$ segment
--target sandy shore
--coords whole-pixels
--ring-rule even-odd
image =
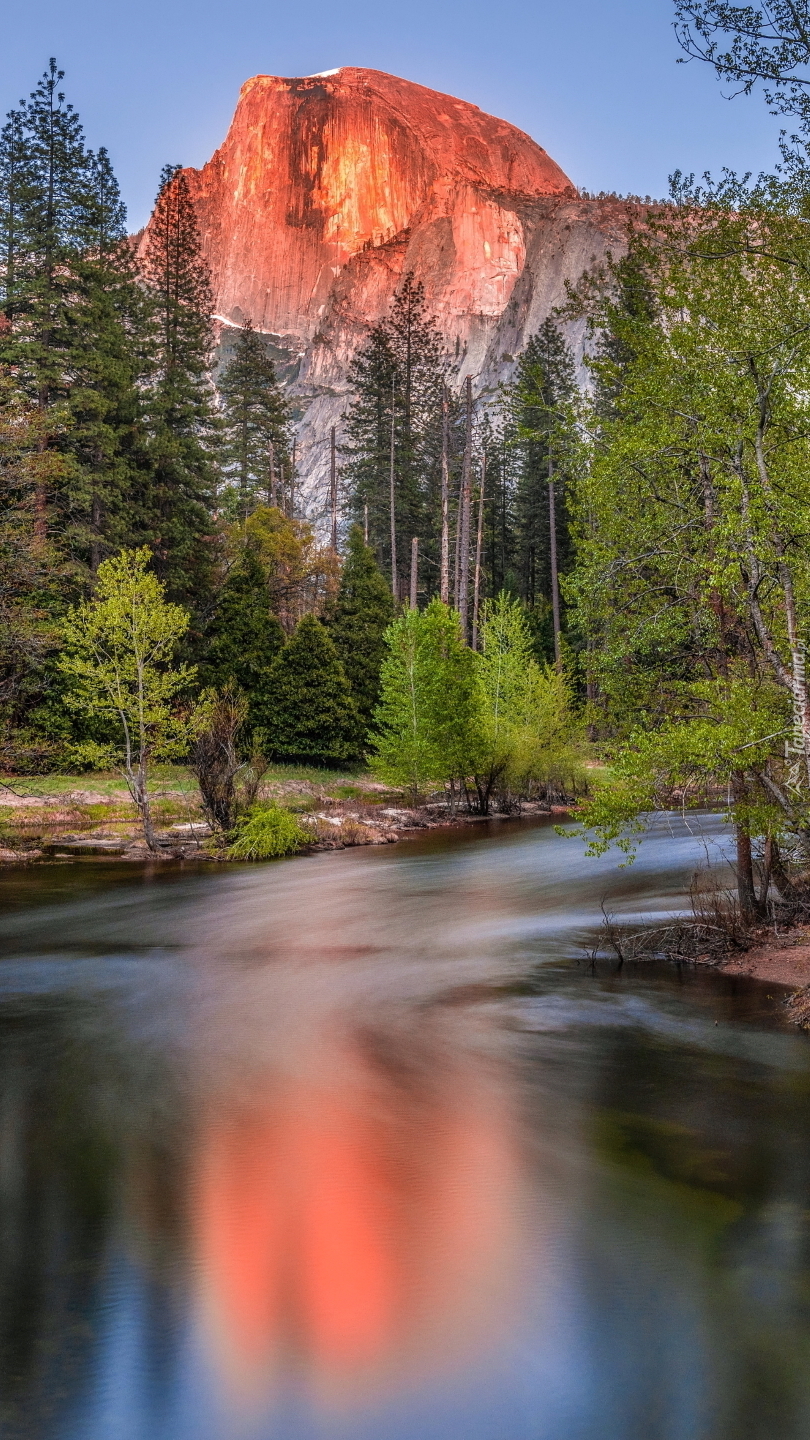
[[[775,984],[797,988],[810,985],[810,926],[801,926],[776,936],[772,935],[744,953],[731,955],[715,967],[724,973],[747,976]]]

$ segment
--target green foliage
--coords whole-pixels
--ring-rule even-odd
[[[209,685],[220,690],[230,682],[244,692],[252,708],[251,717],[266,710],[270,703],[269,680],[272,665],[284,645],[285,637],[278,620],[270,613],[270,599],[266,575],[253,545],[248,543],[228,575],[217,597],[215,613],[208,629],[204,663],[201,667],[202,678]]]
[[[233,356],[219,376],[218,387],[222,403],[224,425],[221,453],[225,477],[230,485],[224,499],[231,502],[227,508],[245,518],[259,498],[275,506],[278,502],[282,478],[289,470],[289,408],[280,391],[273,362],[268,355],[265,344],[247,320],[238,335]]]
[[[141,497],[143,534],[153,538],[156,568],[172,594],[194,603],[210,591],[211,549],[211,509],[216,480],[217,427],[210,367],[213,339],[211,316],[214,308],[209,272],[202,257],[196,215],[186,180],[179,166],[167,165],[163,172],[141,264],[142,279],[151,305],[149,337],[150,381],[145,398],[149,437],[150,472]]]
[[[235,838],[228,851],[230,858],[245,860],[265,860],[295,853],[304,845],[311,842],[312,837],[289,811],[275,804],[257,803],[237,824]]]
[[[676,34],[687,55],[711,63],[721,80],[732,83],[733,93],[751,93],[760,83],[772,112],[796,116],[804,135],[810,134],[810,94],[808,88],[807,68],[810,63],[810,34],[806,1],[797,4],[795,0],[770,0],[761,6],[741,5],[729,0],[675,0]]]
[[[188,626],[189,614],[165,599],[163,585],[147,569],[151,555],[146,547],[105,560],[99,567],[95,598],[70,610],[61,625],[64,653],[58,665],[69,681],[68,704],[89,715],[114,718],[120,724],[121,740],[118,750],[131,795],[141,813],[148,842],[153,844],[147,782],[148,760],[182,753],[188,741],[188,725],[176,708],[177,698],[194,676],[186,666],[170,668],[174,653]]]
[[[476,759],[476,785],[481,809],[487,811],[493,791],[500,792],[503,804],[528,796],[535,787],[564,794],[582,783],[579,726],[564,673],[534,660],[532,639],[522,606],[503,593],[494,601],[487,602],[483,610],[482,651],[476,658],[480,694],[479,749]]]
[[[634,729],[618,751],[609,776],[581,811],[582,824],[590,834],[589,853],[602,854],[614,843],[633,860],[637,838],[646,828],[646,815],[656,809],[704,807],[720,794],[734,799],[733,818],[750,836],[776,836],[784,834],[789,817],[766,788],[745,786],[745,776],[752,780],[770,769],[775,740],[783,742],[790,721],[789,704],[769,680],[753,681],[739,665],[721,680],[697,682],[685,689],[683,698],[688,714],[667,716],[654,730]]]
[[[378,567],[372,549],[365,545],[361,528],[355,525],[350,532],[347,553],[342,567],[339,590],[333,604],[328,607],[324,620],[350,683],[355,702],[364,726],[369,727],[380,693],[380,672],[386,649],[384,634],[392,620],[394,607],[389,585]]]
[[[549,477],[553,476],[556,504],[556,541],[560,573],[570,570],[573,558],[566,504],[566,480],[570,478],[573,458],[577,453],[575,400],[577,393],[573,356],[555,321],[547,319],[520,355],[512,383],[503,391],[503,405],[514,450],[517,470],[514,500],[514,552],[512,562],[520,596],[532,607],[542,598],[551,599],[551,553]]]
[[[325,627],[311,614],[301,620],[293,636],[275,660],[269,675],[266,701],[261,708],[256,702],[254,709],[268,755],[275,759],[330,766],[359,758],[362,741],[362,727],[347,678],[336,649]]]
[[[578,481],[574,500],[580,562],[567,590],[583,631],[592,637],[590,664],[604,732],[616,741],[617,823],[610,821],[610,796],[600,796],[591,818],[600,837],[614,839],[636,802],[642,808],[681,796],[709,798],[720,786],[730,792],[739,834],[775,834],[774,813],[792,834],[810,834],[810,721],[804,647],[810,618],[810,505],[806,484],[807,395],[810,390],[810,314],[804,277],[810,258],[804,224],[752,198],[736,213],[709,201],[651,219],[648,235],[632,239],[632,265],[610,271],[594,312],[596,325],[610,330],[614,343],[598,348],[593,364],[600,389],[614,398],[591,422],[591,465]],[[647,302],[631,307],[621,293],[629,273],[642,280]]]
[[[383,663],[381,699],[376,713],[376,733],[371,737],[373,750],[372,769],[386,783],[408,787],[415,798],[430,787],[454,779],[463,779],[472,769],[478,743],[478,692],[474,653],[464,643],[458,614],[436,599],[424,611],[406,610],[386,632],[388,653]]]
[[[87,151],[79,118],[58,87],[63,76],[53,60],[30,98],[9,114],[0,139],[0,303],[5,317],[0,332],[0,362],[11,366],[21,396],[37,405],[42,423],[43,453],[51,463],[41,468],[35,492],[37,534],[57,541],[61,553],[80,566],[95,569],[101,557],[130,538],[132,493],[142,479],[144,459],[139,423],[144,373],[145,301],[126,236],[125,213],[106,150]]]
[[[349,373],[355,397],[344,418],[346,436],[344,474],[350,488],[350,508],[356,520],[363,521],[367,507],[369,540],[387,575],[391,573],[390,467],[393,418],[395,513],[399,581],[406,586],[409,574],[411,537],[419,537],[422,555],[436,557],[439,516],[437,503],[441,450],[441,397],[445,379],[441,337],[426,309],[423,286],[407,275],[394,299],[389,317],[372,331],[365,346],[357,353]]]

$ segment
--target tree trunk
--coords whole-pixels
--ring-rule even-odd
[[[449,604],[449,400],[445,386],[442,395],[442,445],[441,468],[441,541],[440,564],[440,598],[443,604]]]
[[[336,555],[337,551],[337,530],[338,526],[337,511],[337,482],[336,459],[336,428],[332,425],[330,433],[330,498],[331,520],[331,549]]]
[[[269,442],[268,449],[269,477],[269,491],[268,500],[270,505],[275,507],[278,503],[278,497],[274,450],[274,446],[273,442]]]
[[[410,608],[414,610],[417,608],[418,568],[418,548],[419,542],[417,537],[413,537],[411,544],[410,599]]]
[[[472,650],[478,650],[478,625],[481,566],[486,470],[486,452],[482,456],[476,548],[474,579],[473,614],[472,625]]]
[[[395,504],[395,384],[392,380],[391,417],[389,486],[391,558],[391,582],[393,598],[396,603],[398,590],[397,581],[396,525]]]
[[[561,643],[560,602],[557,550],[556,507],[553,467],[551,449],[549,445],[548,472],[549,528],[551,582],[555,665],[559,671],[561,664]]]
[[[94,490],[91,508],[91,526],[92,530],[91,553],[91,571],[94,576],[98,569],[101,559],[101,523],[102,513],[100,500],[97,491]]]
[[[471,379],[468,375],[466,382],[466,415],[465,436],[460,503],[459,569],[458,608],[461,620],[462,635],[467,639],[469,631],[469,594],[471,490],[472,442],[472,400]]]
[[[142,753],[139,759],[137,769],[133,769],[128,766],[126,773],[129,790],[140,816],[146,843],[149,850],[154,853],[158,850],[158,846],[153,825],[147,783],[147,775],[146,756]]]
[[[737,884],[741,918],[744,923],[751,924],[758,916],[758,906],[754,878],[751,836],[735,817],[736,862]],[[735,804],[742,804],[747,798],[747,793],[744,774],[739,772],[732,777],[732,792]]]

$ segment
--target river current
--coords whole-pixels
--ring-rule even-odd
[[[250,867],[136,870],[117,864],[51,865],[0,875],[0,1430],[3,1440],[806,1440],[810,1432],[810,1041],[783,1023],[777,995],[753,984],[666,966],[592,967],[586,956],[605,907],[621,918],[667,915],[682,907],[691,872],[728,844],[721,820],[658,818],[633,867],[584,857],[582,843],[547,826],[511,823],[432,834],[409,842]]]

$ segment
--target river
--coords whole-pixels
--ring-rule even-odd
[[[808,1440],[810,1425],[810,1045],[757,984],[662,966],[592,967],[585,958],[604,904],[619,916],[668,914],[681,907],[691,871],[727,844],[721,820],[658,818],[633,867],[584,857],[582,844],[548,826],[509,822],[255,867],[138,869],[104,862],[34,867],[0,875],[0,1434],[14,1440]]]

